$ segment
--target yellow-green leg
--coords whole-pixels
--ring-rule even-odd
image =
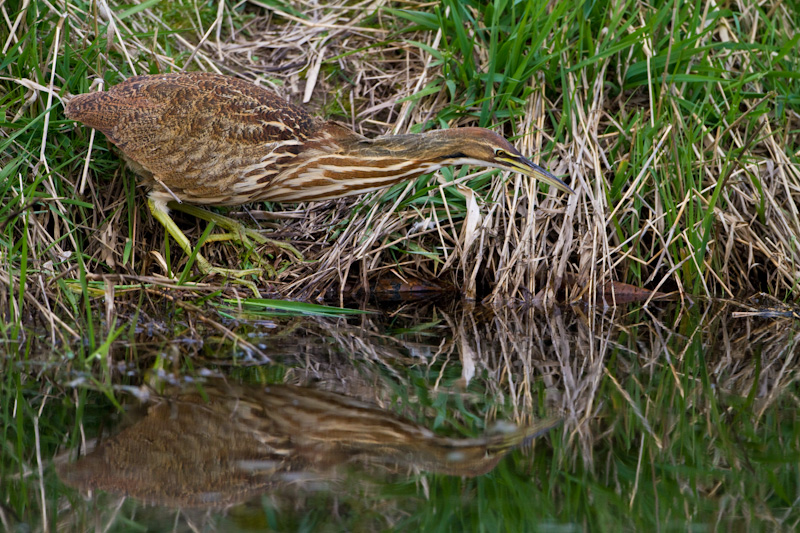
[[[289,243],[267,238],[260,233],[247,227],[235,220],[193,205],[170,202],[169,207],[209,222],[212,222],[229,233],[210,235],[206,241],[213,241],[232,240],[240,242],[249,247],[252,248],[251,240],[261,244],[267,244],[276,248],[284,250],[295,256],[295,258],[302,261],[304,258],[301,252]]]
[[[170,216],[165,206],[148,198],[148,206],[154,218],[159,221],[187,255],[191,255],[193,251],[189,240],[176,224]],[[261,273],[261,269],[251,269],[239,270],[214,267],[198,252],[195,257],[198,267],[204,274],[217,274],[231,277],[237,282],[250,288],[256,297],[260,299],[260,294],[256,286],[252,281],[241,279],[242,276]],[[203,210],[199,210],[206,213],[210,213]]]

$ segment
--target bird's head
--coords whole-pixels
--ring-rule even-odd
[[[470,128],[457,128],[427,133],[424,137],[437,136],[443,150],[440,160],[444,165],[471,165],[497,168],[508,171],[517,172],[538,179],[567,193],[574,194],[573,190],[561,180],[548,171],[532,162],[521,154],[511,143],[501,136],[490,130],[482,128],[468,127]]]

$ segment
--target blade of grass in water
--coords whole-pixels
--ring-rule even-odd
[[[252,298],[243,300],[227,299],[223,300],[227,305],[221,305],[218,309],[232,311],[241,309],[250,314],[261,316],[279,315],[314,316],[342,316],[366,314],[370,311],[327,306],[311,303],[270,299],[258,299]]]

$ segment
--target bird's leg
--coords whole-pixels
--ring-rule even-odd
[[[171,217],[163,204],[158,204],[148,197],[148,206],[154,218],[159,221],[187,255],[191,256],[193,252],[191,245],[188,239]],[[256,297],[260,298],[261,296],[254,282],[247,280],[241,279],[242,276],[261,273],[261,269],[248,269],[242,270],[226,269],[214,267],[198,252],[195,257],[198,267],[203,274],[218,274],[232,277],[234,281],[250,288]]]
[[[302,261],[304,258],[301,252],[289,243],[267,238],[257,231],[249,228],[237,221],[228,217],[224,216],[190,204],[179,204],[173,202],[169,204],[171,208],[199,218],[208,222],[214,222],[216,225],[229,232],[228,234],[209,236],[208,241],[234,240],[241,242],[247,246],[252,248],[252,244],[248,241],[252,240],[260,244],[267,244],[276,248],[285,250],[291,254],[297,259]]]

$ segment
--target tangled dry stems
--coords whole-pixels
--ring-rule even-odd
[[[457,217],[434,203],[409,205],[402,202],[426,184],[413,182],[383,202],[382,195],[313,205],[272,206],[289,216],[270,225],[296,241],[314,262],[289,265],[269,287],[284,297],[314,298],[342,288],[350,277],[365,283],[376,273],[400,277],[439,278],[459,288],[464,295],[498,303],[530,294],[552,303],[566,273],[577,272],[578,285],[567,294],[568,301],[609,280],[626,280],[634,270],[639,283],[654,289],[732,296],[764,289],[779,295],[793,292],[798,275],[800,171],[796,162],[797,130],[790,126],[798,114],[788,105],[784,117],[773,111],[748,119],[764,101],[771,106],[773,96],[756,76],[745,88],[768,96],[744,109],[734,122],[727,119],[729,109],[719,109],[719,127],[679,107],[686,86],[662,78],[658,101],[652,98],[657,75],[649,85],[609,94],[609,84],[625,87],[626,62],[613,54],[583,69],[565,69],[562,92],[554,92],[541,75],[531,78],[524,110],[503,124],[504,135],[520,134],[517,146],[557,174],[565,175],[578,194],[573,197],[537,193],[536,184],[521,176],[496,175],[478,196],[464,186],[475,174],[456,179],[456,190],[466,198]],[[445,75],[429,50],[439,50],[447,37],[442,31],[393,33],[404,26],[386,7],[426,10],[429,5],[381,0],[350,4],[307,1],[293,4],[304,17],[253,0],[242,11],[222,2],[211,24],[198,12],[175,23],[167,12],[144,8],[121,18],[118,6],[100,0],[90,13],[69,2],[64,11],[44,1],[51,15],[64,15],[56,30],[61,37],[43,55],[40,81],[33,72],[4,83],[28,89],[22,104],[5,110],[9,121],[58,101],[61,80],[53,75],[55,63],[65,60],[65,38],[72,50],[81,51],[94,41],[97,29],[108,23],[108,47],[98,52],[92,74],[198,69],[236,75],[267,85],[294,102],[303,102],[367,135],[404,132],[434,119],[452,102],[445,87],[419,98],[417,92]],[[31,249],[25,302],[38,312],[73,311],[62,301],[58,280],[76,277],[78,246],[69,221],[77,212],[58,191],[69,189],[92,206],[78,229],[89,234],[87,272],[102,275],[110,269],[143,276],[165,262],[153,250],[161,231],[128,202],[131,178],[106,160],[94,164],[108,145],[96,138],[88,151],[70,154],[68,164],[54,163],[44,146],[67,146],[60,135],[83,136],[89,132],[54,128],[45,129],[38,157],[32,149],[12,142],[10,154],[28,153],[17,173],[24,183],[43,176],[36,190],[37,210],[24,226]],[[713,62],[745,75],[753,74],[751,56],[715,47]],[[716,16],[696,46],[737,39],[729,18]],[[3,50],[27,37],[29,19],[2,6],[6,21],[14,21]],[[213,262],[236,265],[239,253],[222,244],[205,251]],[[756,35],[765,23],[740,4],[743,34]],[[785,5],[774,6],[775,24],[793,32],[795,23]],[[18,265],[5,263],[0,274],[12,291],[19,277]],[[694,158],[688,166],[676,160],[677,145],[693,143]],[[492,59],[482,47],[475,47],[476,68],[487,73]],[[466,108],[449,126],[475,125],[473,110]],[[439,176],[427,194],[432,199],[446,198]],[[153,30],[184,29],[163,39],[149,37]],[[565,117],[566,130],[557,138],[552,128]],[[622,188],[613,192],[619,172],[628,172]],[[567,65],[573,60],[567,51],[552,50]],[[647,128],[652,144],[637,141]],[[672,205],[665,203],[662,189],[669,188]],[[645,39],[644,52],[652,55],[653,43]],[[47,117],[60,118],[61,108],[55,107]],[[704,209],[712,210],[708,220],[696,214]],[[644,161],[634,169],[625,165],[630,161]],[[710,239],[697,242],[705,229]]]

